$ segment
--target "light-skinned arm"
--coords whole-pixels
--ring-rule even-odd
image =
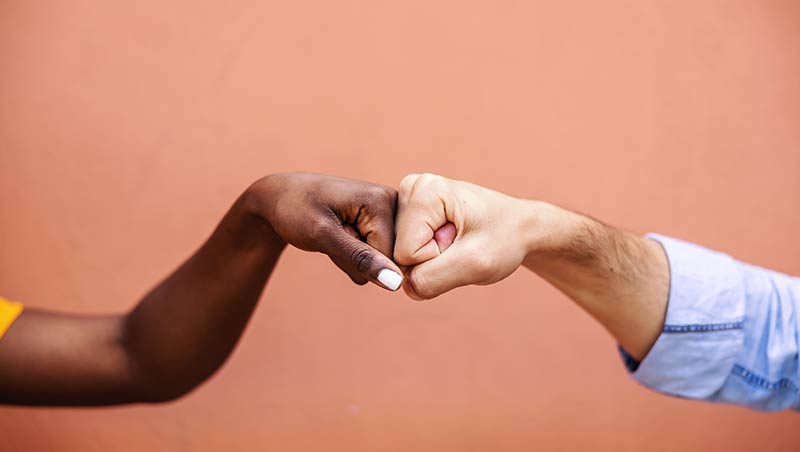
[[[633,357],[641,360],[654,343],[664,322],[669,287],[669,269],[664,251],[655,241],[605,225],[597,221],[544,202],[519,199],[469,183],[430,174],[406,176],[400,184],[395,259],[400,265],[409,266],[404,288],[411,298],[423,299],[433,298],[456,287],[471,284],[492,284],[505,278],[522,265],[535,272],[559,289],[600,322]],[[451,245],[437,236],[453,227],[455,238]]]
[[[760,410],[800,409],[800,279],[737,261],[729,256],[687,242],[654,234],[645,237],[624,231],[545,202],[517,199],[476,185],[428,174],[408,176],[400,183],[395,260],[408,268],[404,289],[413,298],[432,298],[461,285],[496,283],[523,265],[551,283],[601,323],[621,345],[627,366],[639,383],[669,395],[741,405]]]

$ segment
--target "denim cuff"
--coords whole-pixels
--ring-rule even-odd
[[[688,398],[708,398],[719,391],[729,377],[743,346],[746,292],[742,279],[742,270],[736,261],[729,256],[689,243],[656,234],[647,234],[649,238],[658,241],[663,247],[668,258],[670,270],[670,283],[668,304],[665,324],[660,335],[651,350],[641,362],[637,362],[621,349],[623,359],[633,378],[641,384],[660,392],[674,396]]]

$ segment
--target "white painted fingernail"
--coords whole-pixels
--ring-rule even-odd
[[[377,277],[378,281],[386,287],[395,292],[400,286],[402,282],[403,278],[401,275],[389,269],[382,269],[379,273]]]

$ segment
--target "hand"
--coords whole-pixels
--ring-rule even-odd
[[[482,285],[494,283],[507,277],[519,267],[527,253],[526,234],[530,227],[527,212],[531,202],[518,199],[472,184],[431,174],[413,174],[404,178],[400,185],[396,226],[397,237],[394,252],[394,259],[399,265],[407,266],[404,290],[413,299],[430,299],[459,286],[474,284]]]
[[[394,218],[397,196],[396,190],[382,185],[310,173],[286,173],[267,176],[253,184],[249,190],[256,212],[266,220],[277,235],[290,244],[302,250],[324,253],[357,284],[365,284],[368,280],[390,290],[397,290],[402,282],[401,271],[392,260],[395,234],[394,229]]]

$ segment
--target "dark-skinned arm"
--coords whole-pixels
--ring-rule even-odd
[[[126,314],[99,316],[66,314],[26,308],[0,341],[0,403],[31,405],[99,405],[169,401],[185,395],[217,371],[234,349],[287,242],[304,250],[325,253],[359,285],[371,281],[394,290],[400,284],[390,272],[400,273],[391,259],[394,237],[393,221],[396,198],[394,189],[369,183],[312,174],[296,173],[267,176],[253,184],[240,196],[202,247],[175,271],[154,288]]]

